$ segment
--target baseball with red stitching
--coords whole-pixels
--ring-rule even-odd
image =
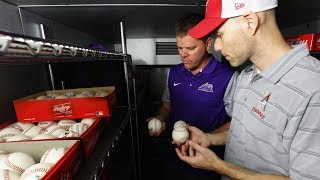
[[[67,130],[74,124],[78,122],[75,120],[61,120],[58,122],[58,126],[59,125],[65,129]]]
[[[3,180],[18,180],[20,179],[20,175],[18,173],[11,171],[7,169],[0,169],[0,179]]]
[[[52,148],[46,151],[42,157],[41,158],[40,162],[43,163],[50,163],[54,164],[60,160],[67,152],[70,149],[66,147],[55,147],[53,148]]]
[[[72,125],[69,129],[69,131],[71,131],[79,133],[80,135],[84,133],[88,128],[88,125],[83,123],[76,123]]]
[[[20,180],[30,180],[35,179],[33,180],[40,179],[55,165],[51,163],[38,163],[31,166],[27,169],[26,168],[25,172],[21,174]]]
[[[34,137],[38,135],[43,133],[44,132],[46,131],[42,128],[38,126],[34,126],[28,129],[26,129],[21,133],[23,134],[30,137]]]
[[[34,161],[33,157],[28,154],[21,152],[15,152],[8,155],[1,160],[3,160],[2,169],[7,169],[15,172],[19,174],[19,175],[23,173],[28,167],[35,164],[35,159]]]
[[[0,138],[3,139],[7,140],[9,138],[16,135],[21,134],[21,131],[15,128],[11,127],[9,127],[2,129],[0,132]]]
[[[56,137],[57,137],[61,134],[66,132],[68,130],[66,130],[59,125],[53,125],[49,127],[48,127],[45,132],[45,134],[50,134]]]
[[[57,123],[56,121],[41,121],[43,122],[38,122],[37,126],[42,127],[40,128],[46,129],[51,126],[54,125],[58,124]]]

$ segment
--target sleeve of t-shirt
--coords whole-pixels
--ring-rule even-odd
[[[162,101],[168,103],[170,103],[170,94],[168,86],[169,75],[170,73],[170,68],[167,75],[167,79],[165,88],[162,95]]]
[[[289,166],[290,179],[294,180],[311,179],[315,180],[320,178],[320,173],[320,92],[315,93],[302,104],[297,112],[294,116],[290,121],[295,121],[300,118],[300,120],[297,126],[295,135],[293,138],[290,148],[290,159]]]
[[[231,117],[232,117],[233,102],[233,98],[235,91],[237,83],[237,81],[239,74],[238,72],[235,72],[231,78],[226,89],[224,96],[224,103],[226,112],[230,118]]]

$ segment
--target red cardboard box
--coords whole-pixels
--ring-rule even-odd
[[[69,149],[67,153],[50,169],[42,179],[47,180],[51,180],[53,179],[58,180],[73,179],[73,178],[79,170],[83,162],[84,162],[83,155],[79,140],[64,140],[58,139],[60,140],[47,140],[41,141],[43,140],[33,141],[26,141],[14,142],[0,143],[0,150],[5,151],[10,153],[19,151],[26,153],[30,155],[35,159],[36,163],[39,163],[42,156],[46,151],[52,148],[57,147],[68,147]]]
[[[86,159],[88,159],[97,143],[103,130],[104,126],[104,122],[102,122],[106,119],[97,119],[89,128],[88,130],[84,132],[81,136],[84,149]]]
[[[305,34],[292,37],[286,38],[286,41],[291,45],[296,45],[304,43],[306,43],[310,51],[320,51],[320,33],[316,33],[312,34]]]
[[[18,121],[25,122],[37,122],[47,120],[77,119],[82,118],[93,118],[106,117],[111,115],[111,109],[115,102],[115,87],[103,87],[89,88],[71,89],[63,90],[47,91],[31,95],[14,101],[14,105]],[[33,100],[38,97],[47,95],[51,93],[55,93],[64,94],[71,91],[75,93],[80,93],[84,91],[90,91],[97,92],[101,90],[108,91],[109,95],[106,97],[93,97],[77,98],[55,99]]]

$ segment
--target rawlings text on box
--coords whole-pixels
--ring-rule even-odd
[[[76,174],[79,170],[84,160],[83,157],[83,151],[82,153],[79,140],[64,140],[58,139],[60,140],[50,140],[28,141],[14,142],[0,143],[0,150],[5,151],[10,153],[15,152],[22,152],[26,153],[30,155],[35,159],[36,163],[40,162],[42,155],[48,150],[55,147],[65,147],[70,148],[63,157],[47,172],[45,176],[40,179],[51,180],[53,179],[58,180],[71,180]]]
[[[110,116],[111,107],[115,104],[115,89],[112,85],[112,87],[102,87],[90,88],[72,89],[62,90],[48,91],[35,94],[19,99],[14,101],[14,104],[18,121],[25,122],[36,122],[48,120],[76,119],[83,118],[94,118],[105,117]],[[110,94],[105,97],[86,97],[78,98],[52,99],[34,100],[40,96],[45,96],[51,93],[64,94],[68,92],[80,93],[85,91],[90,91],[95,92],[102,91],[106,91]]]

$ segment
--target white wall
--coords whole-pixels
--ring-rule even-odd
[[[127,53],[132,55],[132,61],[134,65],[172,65],[181,63],[181,59],[180,59],[179,55],[156,55],[156,42],[176,42],[176,38],[128,38],[126,39],[127,47]],[[221,53],[217,52],[215,52],[213,47],[212,45],[210,52],[211,53],[219,60],[221,60]]]

